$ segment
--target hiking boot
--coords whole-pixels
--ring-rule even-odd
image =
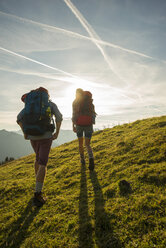
[[[42,192],[35,192],[34,194],[33,203],[35,206],[40,207],[46,202],[46,197],[45,199],[42,195]]]
[[[81,161],[80,159],[81,165],[85,165],[85,159],[81,159]]]
[[[94,158],[90,158],[89,161],[89,170],[92,171],[94,170]]]

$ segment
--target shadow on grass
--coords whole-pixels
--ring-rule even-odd
[[[21,214],[21,215],[16,221],[11,224],[10,230],[7,234],[5,239],[2,245],[0,245],[0,248],[6,248],[4,247],[11,248],[19,248],[28,235],[28,229],[33,220],[38,213],[40,209],[41,208],[36,208],[32,206],[32,199],[30,199],[27,205],[27,206]]]
[[[99,181],[97,177],[97,173],[94,171],[92,172],[90,172],[90,176],[94,191],[95,201],[95,227],[96,243],[98,248],[120,248],[124,247],[120,242],[116,236],[114,235],[112,227],[111,227],[109,215],[106,213],[105,208],[105,203],[101,187]]]
[[[92,237],[92,228],[91,221],[90,217],[88,213],[88,199],[87,184],[86,171],[86,167],[87,166],[83,165],[81,167],[81,176],[80,187],[79,206],[79,248],[93,248],[94,246],[93,240]]]

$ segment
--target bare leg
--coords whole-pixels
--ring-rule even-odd
[[[36,177],[36,182],[40,182],[43,183],[44,181],[44,180],[46,173],[47,169],[45,165],[39,165]]]
[[[89,167],[90,171],[93,171],[94,169],[94,161],[93,152],[91,147],[90,144],[91,139],[89,138],[85,138],[85,143],[87,150],[89,158]]]
[[[79,144],[79,150],[81,163],[85,163],[84,154],[84,150],[83,141],[83,137],[79,137],[81,138],[78,138]]]
[[[34,166],[35,170],[35,174],[37,177],[38,168],[39,170],[39,165],[37,161],[36,160]]]
[[[36,177],[36,184],[34,196],[34,205],[39,207],[43,205],[46,201],[46,198],[42,196],[42,190],[45,177],[47,168],[46,167],[45,165],[38,165],[38,169]]]
[[[91,139],[86,137],[85,138],[85,142],[86,148],[88,153],[89,159],[92,158],[93,158],[93,152],[91,147],[90,144]]]
[[[35,170],[36,180],[35,190],[34,195],[34,199],[33,201],[35,206],[41,206],[45,203],[46,199],[42,196],[42,192],[44,181],[46,174],[47,169],[46,165],[48,160],[48,157],[52,141],[52,140],[47,139],[49,140],[39,141],[31,141],[32,147],[33,147],[36,154]],[[37,162],[38,161],[40,162]]]
[[[84,152],[83,141],[83,137],[79,138],[78,137],[79,145],[79,151],[81,157],[83,155],[84,157]]]

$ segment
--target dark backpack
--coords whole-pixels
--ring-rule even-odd
[[[54,122],[52,125],[51,122],[53,119],[51,116],[51,108],[48,93],[45,91],[39,88],[40,89],[34,90],[25,95],[24,100],[25,104],[23,120],[23,130],[25,134],[30,135],[42,135],[47,131],[54,131],[55,127]]]
[[[82,101],[80,103],[78,117],[76,121],[76,124],[80,126],[87,126],[92,125],[92,115],[93,109],[92,98],[92,94],[88,91],[84,91],[84,95]]]

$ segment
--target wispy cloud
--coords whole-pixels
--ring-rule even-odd
[[[110,68],[112,70],[116,73],[114,68],[113,67],[112,63],[111,63],[109,58],[103,48],[103,47],[100,46],[100,44],[113,47],[127,52],[131,53],[147,58],[160,61],[164,63],[166,63],[166,61],[163,61],[141,53],[128,49],[126,49],[122,47],[116,45],[108,42],[104,42],[98,35],[92,27],[81,13],[76,7],[70,0],[64,0],[64,1],[69,8],[79,21],[88,33],[90,36],[91,41],[97,46],[104,58],[106,62]],[[117,76],[119,76],[118,74]]]
[[[79,82],[82,82],[82,84],[88,84],[95,87],[102,87],[118,91],[119,94],[125,98],[129,99],[131,101],[135,101],[135,99],[134,98],[129,96],[129,92],[124,92],[126,91],[122,89],[122,90],[103,83],[96,83],[92,81],[85,80],[79,77],[67,72],[62,70],[55,67],[50,66],[46,64],[30,58],[28,57],[4,48],[2,47],[0,47],[0,51],[1,50],[15,56],[29,61],[39,65],[43,66],[47,68],[63,74],[68,77],[57,77],[57,76],[45,73],[37,73],[33,72],[19,71],[18,69],[14,70],[11,69],[11,71],[29,75],[37,76],[46,78],[51,79],[62,81],[71,82],[77,84],[77,85],[81,83]],[[8,70],[7,68],[6,70]]]
[[[64,1],[68,7],[69,7],[72,12],[88,33],[92,39],[92,41],[96,46],[99,50],[104,58],[105,61],[109,67],[112,72],[123,82],[128,85],[128,83],[123,76],[119,73],[117,71],[113,65],[112,60],[112,58],[110,58],[104,49],[102,45],[99,44],[96,40],[102,41],[98,35],[94,30],[92,27],[81,13],[76,7],[70,0],[64,0]],[[141,95],[136,93],[137,97],[141,100],[139,101],[143,101],[141,97]],[[126,97],[130,99],[130,97],[128,96]],[[125,94],[124,96],[126,96]]]
[[[35,51],[58,51],[69,50],[78,47],[85,46],[77,39],[73,39],[73,37],[66,34],[55,29],[49,29],[42,25],[34,23],[29,20],[27,21],[26,19],[11,15],[0,12],[0,30],[1,34],[0,45],[8,48],[9,49],[14,50],[18,52],[27,52],[27,53]]]
[[[62,13],[68,13],[63,19],[58,14],[54,19],[54,14],[52,10],[55,2],[48,6],[48,13],[52,12],[52,16],[42,16],[46,6],[42,0],[41,8],[37,14],[11,6],[7,10],[16,14],[11,14],[0,11],[0,60],[1,88],[0,97],[1,101],[0,116],[1,114],[0,129],[5,123],[15,122],[16,113],[24,106],[20,100],[21,95],[36,87],[42,86],[47,87],[53,100],[54,99],[64,116],[71,116],[71,106],[75,93],[75,89],[78,87],[92,91],[97,113],[101,115],[105,114],[113,116],[118,115],[117,120],[128,118],[128,120],[132,120],[133,115],[135,119],[153,114],[165,114],[166,68],[166,62],[148,55],[149,54],[154,54],[154,46],[159,46],[157,40],[151,43],[146,29],[134,29],[131,24],[128,29],[128,20],[126,20],[126,29],[121,29],[123,25],[119,28],[118,23],[115,26],[113,21],[118,19],[116,13],[123,9],[117,2],[115,12],[110,18],[107,6],[111,6],[111,3],[101,3],[102,9],[99,18],[92,15],[92,10],[96,12],[98,8],[98,3],[94,6],[89,2],[78,2],[67,0],[60,2],[60,5],[63,9]],[[85,12],[85,16],[79,11],[87,5],[92,7]],[[71,30],[59,27],[69,27],[71,22]],[[119,22],[126,19],[125,13]],[[139,18],[134,19],[135,24],[139,26],[137,22]],[[112,22],[109,26],[108,22],[111,17]],[[33,5],[28,5],[30,10]],[[108,123],[112,117],[108,117]],[[121,47],[117,44],[123,44]],[[145,53],[137,51],[146,51]],[[49,23],[50,25],[41,22]],[[108,41],[114,41],[114,43]]]
[[[126,81],[115,71],[115,68],[114,68],[110,58],[109,57],[106,53],[103,47],[97,42],[94,40],[96,39],[101,41],[100,37],[97,34],[92,27],[87,21],[81,13],[76,7],[70,0],[64,0],[64,1],[68,7],[69,7],[72,12],[88,33],[89,35],[92,39],[92,41],[94,44],[99,50],[104,58],[104,59],[108,66],[111,70],[118,78],[124,82]]]
[[[3,51],[11,54],[21,58],[27,60],[36,64],[38,64],[42,66],[47,67],[49,69],[62,73],[68,76],[75,77],[75,76],[70,73],[64,71],[55,67],[50,66],[46,64],[30,58],[26,56],[20,54],[7,49],[2,47],[0,47],[0,51],[1,50]]]
[[[11,55],[13,55],[24,60],[26,60],[41,66],[46,68],[50,69],[51,72],[53,70],[57,72],[55,73],[47,72],[49,73],[43,72],[38,72],[35,70],[27,70],[16,68],[12,69],[14,68],[7,66],[3,66],[3,64],[1,64],[0,69],[6,71],[18,73],[23,75],[27,75],[36,76],[42,78],[60,81],[74,84],[76,85],[81,83],[82,84],[89,85],[92,87],[110,87],[106,84],[102,84],[87,80],[85,80],[71,73],[69,73],[65,71],[55,67],[50,66],[37,60],[32,59],[28,57],[12,51],[4,48],[0,46],[0,50],[7,53]],[[10,61],[11,63],[11,58]]]
[[[34,25],[39,27],[46,31],[52,32],[56,32],[61,33],[67,36],[72,36],[70,37],[75,38],[90,41],[95,42],[93,43],[105,46],[110,47],[121,50],[125,52],[134,54],[148,59],[157,60],[161,62],[166,63],[166,61],[158,59],[140,52],[130,49],[125,48],[121,46],[114,44],[110,42],[105,41],[99,38],[99,36],[95,35],[96,36],[95,38],[92,34],[91,38],[84,35],[65,29],[54,26],[49,25],[31,20],[26,18],[24,18],[11,14],[0,11],[0,15],[10,17],[19,21],[22,23],[26,23]],[[67,1],[66,0],[66,4],[70,5],[73,9],[74,5],[71,2]],[[61,48],[58,49],[64,49],[65,49],[65,47]],[[57,45],[56,48],[54,47],[57,51]],[[80,11],[79,14],[81,14]],[[47,49],[48,50],[49,46]],[[94,30],[93,31],[94,33]]]

